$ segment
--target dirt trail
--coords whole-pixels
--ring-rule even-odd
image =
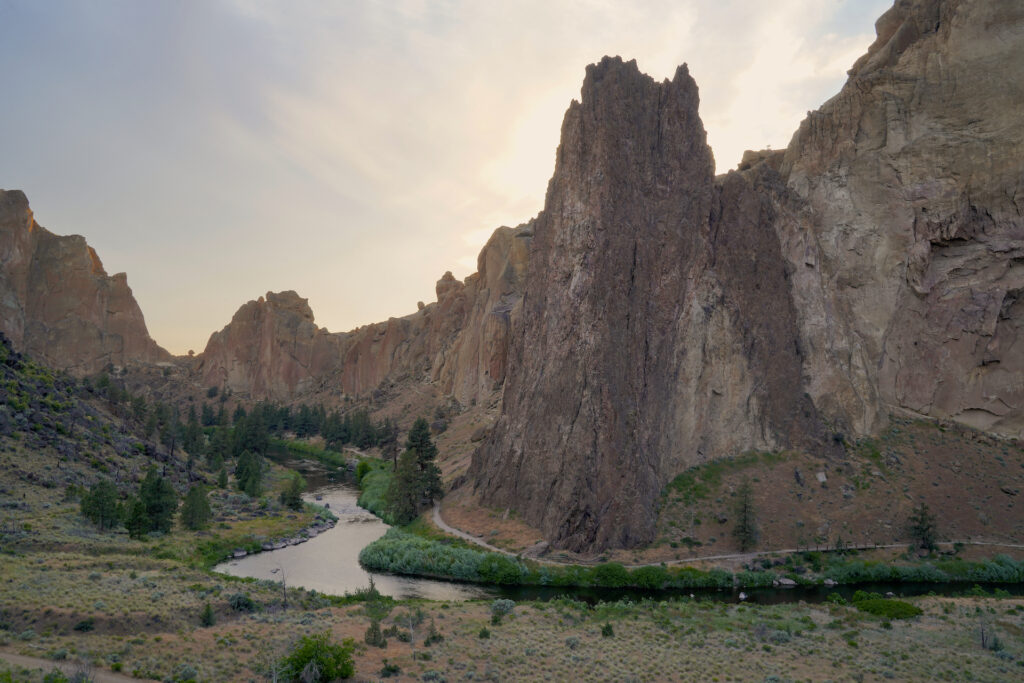
[[[684,565],[702,561],[735,560],[750,560],[766,556],[795,554],[807,551],[809,548],[787,548],[753,552],[704,556],[697,556],[664,562],[666,566]],[[439,503],[435,502],[433,507],[432,518],[435,525],[446,532],[491,551],[512,557],[519,557],[520,555],[489,544],[475,536],[447,524],[441,516]],[[1024,544],[1003,543],[999,542],[961,540],[944,542],[937,544],[951,546],[958,543],[964,545],[987,546],[1019,549],[1024,548]],[[850,550],[888,549],[907,547],[909,543],[897,543],[880,545],[850,545],[845,547]],[[647,566],[661,566],[661,562],[625,566],[629,569],[634,569]],[[552,564],[567,564],[544,558],[531,558],[543,563]]]
[[[49,672],[56,668],[69,676],[78,671],[78,663],[73,661],[55,661],[27,656],[0,650],[0,659],[12,665],[29,669],[41,669],[45,672]],[[137,682],[141,680],[153,680],[135,678],[116,673],[93,668],[89,673],[90,679],[96,683],[118,683]]]

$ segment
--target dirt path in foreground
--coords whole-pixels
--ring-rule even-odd
[[[0,650],[0,659],[14,666],[32,669],[41,669],[45,672],[49,672],[56,668],[69,676],[78,671],[78,664],[73,661],[55,661],[27,656]],[[141,680],[153,680],[135,678],[112,672],[94,668],[89,671],[90,679],[96,683],[118,683],[137,682]]]

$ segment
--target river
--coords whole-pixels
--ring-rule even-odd
[[[281,581],[282,574],[288,585],[341,596],[368,587],[371,577],[380,593],[399,599],[420,598],[441,601],[459,601],[503,597],[518,600],[546,600],[565,595],[589,602],[623,599],[663,599],[685,595],[725,602],[744,601],[761,604],[771,604],[804,601],[812,603],[824,601],[831,593],[838,593],[848,599],[858,590],[907,596],[931,593],[947,595],[963,594],[971,588],[970,584],[896,583],[861,584],[852,586],[745,589],[745,593],[727,590],[642,591],[631,589],[575,588],[532,586],[489,586],[369,572],[359,566],[358,557],[360,550],[384,534],[389,527],[381,520],[357,505],[358,489],[349,481],[331,481],[323,471],[304,471],[311,488],[304,498],[308,501],[327,506],[338,518],[337,525],[302,544],[230,560],[215,566],[214,571],[236,576]],[[1024,584],[1001,586],[1016,595],[1024,594]]]
[[[288,585],[339,595],[368,588],[371,575],[377,589],[383,594],[396,598],[423,598],[442,601],[459,601],[494,596],[497,592],[483,586],[368,572],[359,565],[358,556],[361,549],[383,535],[389,527],[383,521],[356,505],[359,493],[351,483],[333,482],[306,472],[305,476],[313,487],[304,497],[307,501],[328,506],[338,519],[336,526],[301,544],[227,561],[215,567],[214,571],[236,576],[281,581],[282,572]]]

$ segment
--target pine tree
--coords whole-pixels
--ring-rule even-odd
[[[262,485],[263,465],[261,457],[246,450],[240,455],[235,471],[238,489],[254,498],[262,496]]]
[[[205,528],[212,517],[212,514],[204,486],[198,485],[190,488],[183,502],[180,513],[180,518],[182,525],[191,530],[199,530]]]
[[[736,525],[733,530],[733,535],[739,543],[740,550],[744,552],[755,546],[757,541],[756,513],[753,503],[753,492],[751,482],[745,478],[737,491],[736,514],[737,518]]]
[[[144,539],[150,528],[151,523],[147,513],[145,505],[139,497],[133,497],[127,506],[127,511],[124,524],[129,533],[129,537],[133,539]]]
[[[925,550],[932,550],[936,549],[937,531],[936,517],[929,509],[926,503],[922,503],[915,507],[910,518],[910,531],[913,539],[918,547]]]
[[[157,472],[156,468],[151,468],[142,483],[140,489],[140,499],[144,505],[150,525],[148,531],[156,531],[169,532],[172,525],[174,513],[177,507],[177,495],[169,482]]]
[[[425,467],[426,463],[432,463],[436,458],[438,451],[436,446],[431,439],[429,424],[425,417],[420,417],[414,423],[409,432],[406,445],[406,449],[415,451],[417,455],[417,462],[421,470]]]
[[[392,476],[385,496],[386,508],[393,523],[403,525],[411,523],[419,514],[421,497],[420,492],[420,471],[417,465],[417,457],[415,451],[407,450],[399,457],[397,468]]]
[[[300,474],[296,472],[291,475],[289,485],[280,493],[280,502],[287,507],[300,512],[303,508],[302,494],[306,487],[306,483]]]
[[[219,472],[217,482],[218,487],[225,490],[228,486],[228,476],[226,468],[222,466]]]
[[[107,480],[101,480],[92,486],[90,490],[81,500],[81,513],[88,519],[99,526],[101,530],[112,529],[119,520],[118,492],[114,484]]]

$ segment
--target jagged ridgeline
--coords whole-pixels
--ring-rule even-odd
[[[236,399],[341,404],[355,397],[401,409],[412,395],[454,401],[494,425],[471,459],[456,457],[458,478],[484,506],[511,509],[556,545],[577,550],[640,546],[654,540],[659,493],[674,476],[695,465],[750,450],[799,449],[838,459],[844,442],[883,430],[892,414],[947,419],[1002,436],[1024,436],[1024,218],[1024,89],[1016,75],[1024,72],[1024,5],[1015,0],[901,0],[876,23],[877,39],[853,66],[843,90],[803,121],[785,150],[746,153],[737,170],[718,177],[699,113],[698,88],[685,67],[660,84],[640,73],[634,63],[611,57],[588,67],[580,99],[569,107],[543,211],[528,224],[498,229],[480,254],[477,272],[460,282],[447,273],[437,284],[437,300],[409,315],[339,334],[317,327],[307,301],[294,292],[272,293],[246,304],[195,358],[169,358],[151,341],[122,275],[108,279],[82,238],[56,238],[35,224],[21,192],[0,192],[0,329],[49,364],[81,374],[109,365],[135,368],[126,376],[137,388],[199,398],[210,386],[230,391]]]

